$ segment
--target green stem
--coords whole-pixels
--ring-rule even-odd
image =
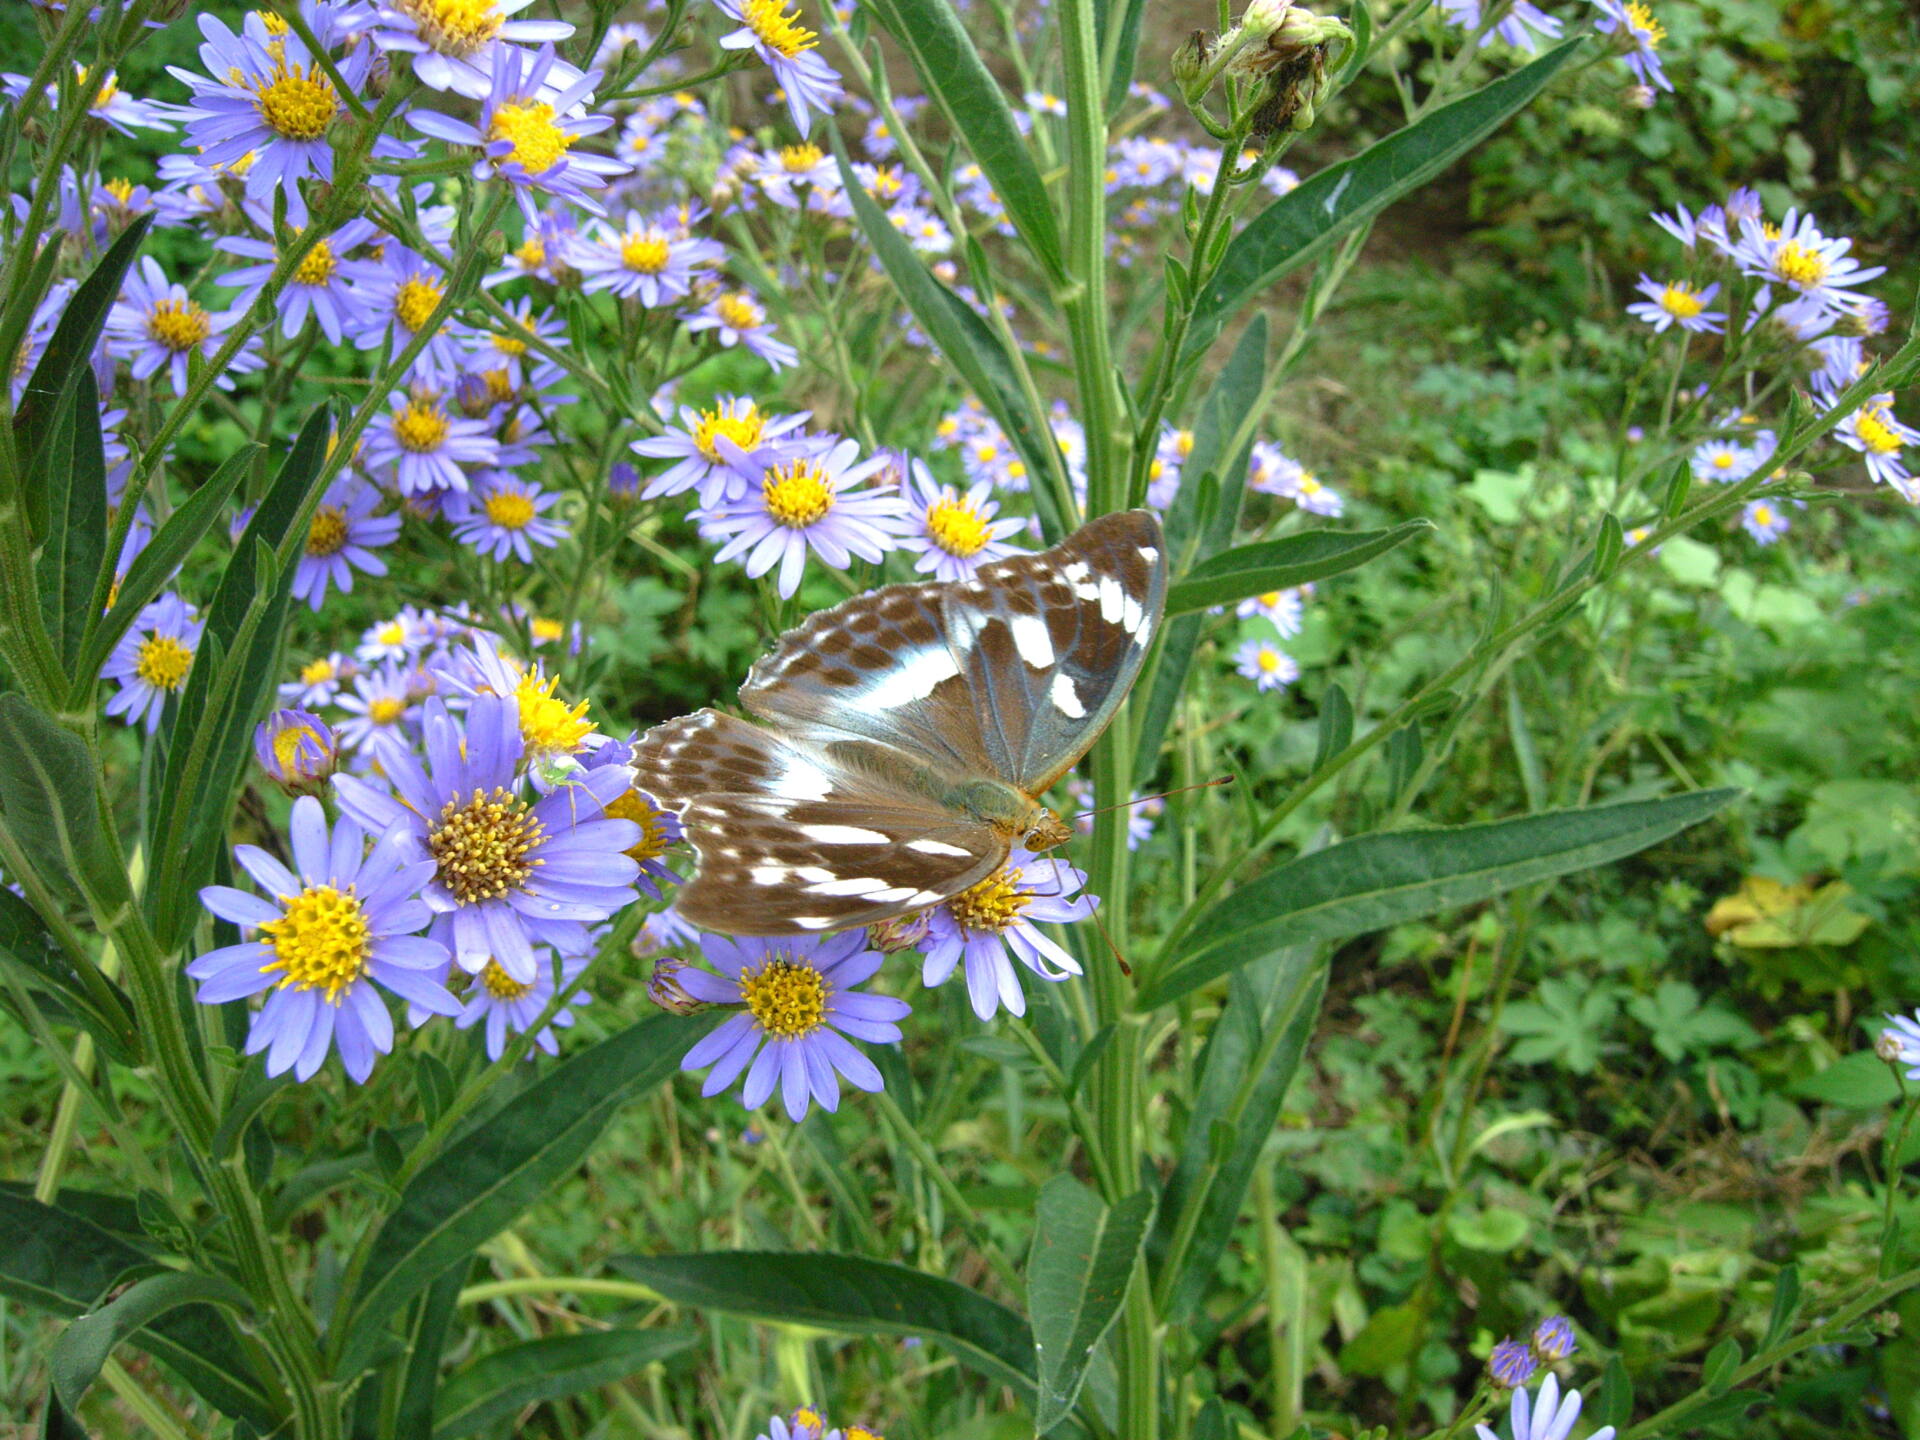
[[[933,1148],[901,1110],[890,1094],[883,1090],[874,1097],[899,1139],[912,1154],[969,1232],[974,1243],[1012,1296],[1023,1295],[1024,1287],[1018,1273],[991,1237],[978,1213],[963,1195]]]

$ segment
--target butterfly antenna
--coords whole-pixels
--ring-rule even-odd
[[[1228,775],[1150,795],[1137,796],[1126,802],[1077,812],[1074,817],[1074,821],[1115,810],[1125,809],[1188,792],[1228,786],[1235,783],[1236,776]]]
[[[1107,945],[1123,975],[1131,979],[1134,972],[1111,938],[1099,916],[1099,909],[1097,905],[1089,912],[1103,940]]]

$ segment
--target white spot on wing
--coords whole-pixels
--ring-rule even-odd
[[[1109,623],[1120,622],[1128,598],[1121,583],[1111,576],[1103,576],[1099,583],[1099,600],[1102,618]]]
[[[854,844],[887,844],[890,838],[884,833],[860,827],[830,824],[812,824],[799,827],[802,834],[817,843],[829,845]]]
[[[808,887],[809,893],[845,897],[862,897],[888,888],[884,880],[871,877],[855,877],[842,879],[832,879],[813,884]]]
[[[1069,718],[1078,720],[1084,718],[1087,712],[1071,677],[1063,670],[1055,674],[1050,691],[1050,697],[1056,709]]]
[[[774,793],[786,799],[819,801],[828,799],[832,792],[831,780],[825,771],[804,757],[791,753],[781,756],[781,769],[772,777],[771,786]]]
[[[787,867],[780,865],[755,866],[750,872],[754,883],[765,886],[777,885],[783,881],[789,873]]]
[[[964,857],[970,853],[964,848],[935,840],[922,838],[908,842],[905,848],[924,854]]]
[[[835,879],[835,872],[820,866],[802,866],[795,869],[793,873],[800,879],[810,882],[817,882]]]
[[[835,923],[831,917],[795,917],[793,922],[797,927],[809,930],[823,930]]]
[[[1022,614],[1011,617],[1009,625],[1016,648],[1022,659],[1029,667],[1039,670],[1047,669],[1055,663],[1055,656],[1045,621],[1038,616]]]
[[[910,653],[897,664],[882,673],[860,693],[857,703],[880,709],[892,709],[927,697],[943,681],[958,675],[959,671],[951,653],[942,646],[921,648]]]

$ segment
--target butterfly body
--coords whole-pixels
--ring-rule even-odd
[[[753,721],[706,709],[656,727],[635,748],[638,786],[678,814],[699,856],[698,870],[679,901],[680,914],[701,928],[760,935],[818,932],[870,924],[937,904],[994,874],[1015,844],[1042,851],[1072,834],[1040,799],[1080,759],[1125,699],[1165,606],[1166,562],[1158,520],[1148,511],[1100,517],[1051,550],[983,565],[969,581],[888,586],[809,617],[753,668],[739,695]]]

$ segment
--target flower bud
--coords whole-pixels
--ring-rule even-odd
[[[1190,105],[1199,103],[1204,97],[1213,77],[1207,73],[1209,60],[1214,49],[1212,40],[1204,31],[1194,30],[1187,41],[1174,52],[1170,62],[1172,75],[1183,96]]]
[[[929,925],[929,912],[924,910],[912,915],[896,917],[868,927],[868,943],[883,954],[892,954],[916,948],[925,938]]]
[[[664,956],[656,961],[647,988],[649,999],[658,1007],[670,1013],[685,1016],[691,1015],[705,1008],[701,1002],[693,998],[682,986],[677,977],[686,967],[685,962],[675,957]]]
[[[1577,1351],[1577,1340],[1570,1322],[1565,1316],[1553,1316],[1542,1320],[1536,1327],[1532,1336],[1532,1348],[1535,1355],[1544,1362],[1550,1363],[1570,1357]]]
[[[608,478],[609,496],[617,503],[630,502],[636,498],[639,488],[640,478],[636,467],[624,461],[615,461],[610,468]]]
[[[1883,1030],[1877,1039],[1874,1046],[1875,1054],[1883,1061],[1889,1064],[1900,1064],[1903,1058],[1903,1048],[1900,1038],[1896,1032],[1891,1030]]]
[[[338,762],[337,738],[326,723],[310,713],[293,709],[278,710],[256,728],[255,756],[271,780],[290,796],[316,795],[324,790]]]
[[[1524,1386],[1537,1369],[1537,1362],[1529,1346],[1513,1339],[1504,1339],[1493,1347],[1487,1362],[1488,1376],[1497,1387],[1510,1390]]]
[[[1629,108],[1643,110],[1652,110],[1656,100],[1656,94],[1652,87],[1644,84],[1638,84],[1627,87],[1622,93],[1622,103]]]

